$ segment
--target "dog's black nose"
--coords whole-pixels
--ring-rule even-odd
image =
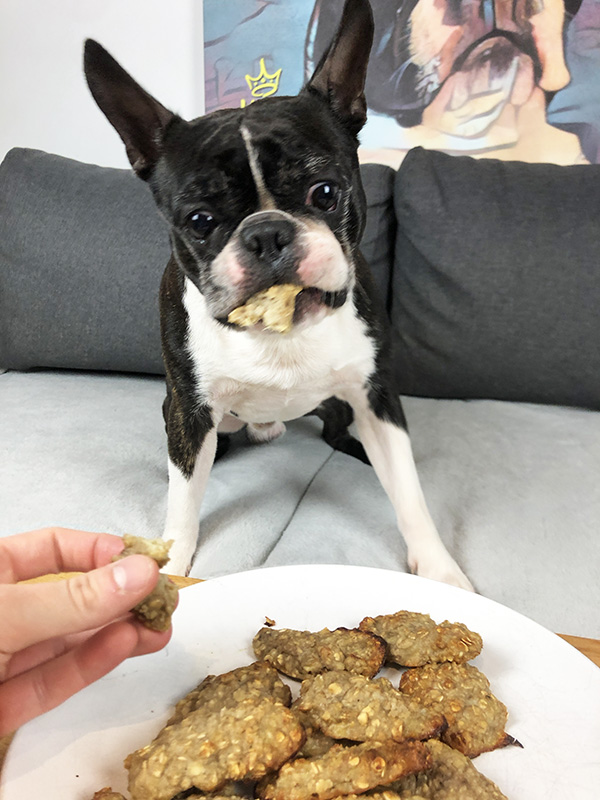
[[[293,242],[295,235],[295,226],[293,222],[281,216],[265,216],[247,220],[240,232],[240,238],[245,248],[258,258],[266,262],[274,262],[278,260],[287,246]]]

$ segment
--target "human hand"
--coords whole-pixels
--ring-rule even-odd
[[[117,536],[54,528],[0,538],[0,736],[8,734],[32,718],[49,710],[109,672],[126,658],[157,651],[168,643],[172,630],[160,633],[146,629],[128,611],[153,590],[158,578],[158,565],[147,556],[133,555],[111,564],[111,558],[123,550],[123,540]],[[30,584],[17,583],[46,573],[80,571],[84,574],[58,581]]]

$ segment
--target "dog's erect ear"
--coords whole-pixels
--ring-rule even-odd
[[[368,0],[346,0],[339,26],[334,39],[322,58],[305,89],[317,92],[327,99],[332,109],[355,135],[366,122],[366,104],[364,89],[368,62],[373,39],[374,22],[371,7]]]
[[[129,160],[134,170],[141,178],[146,179],[157,161],[160,153],[160,144],[166,127],[174,115],[137,84],[133,79],[103,47],[89,38],[85,43],[84,58],[84,69],[88,85],[97,104],[123,140]]]

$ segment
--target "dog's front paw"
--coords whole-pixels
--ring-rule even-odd
[[[169,560],[164,570],[168,574],[187,577],[192,567],[193,548],[190,552],[190,548],[176,539],[171,548],[169,555]]]
[[[413,553],[409,555],[408,561],[411,572],[419,576],[445,583],[473,592],[474,588],[470,581],[455,561],[444,549],[443,551],[425,551],[417,554]]]

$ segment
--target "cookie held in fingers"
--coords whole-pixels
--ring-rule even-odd
[[[353,629],[339,628],[333,631],[326,629],[316,632],[264,627],[255,636],[253,642],[254,653],[258,659],[267,661],[285,675],[299,680],[328,671],[345,671],[372,677],[377,673],[385,661],[387,647],[381,638],[370,633]]]
[[[146,628],[160,632],[168,630],[171,625],[171,617],[177,605],[178,597],[178,589],[167,576],[161,573],[153,591],[131,610],[134,614]],[[151,539],[124,534],[123,538],[125,547],[121,553],[114,557],[112,561],[117,561],[130,555],[139,554],[148,556],[154,560],[160,568],[164,567],[169,559],[168,553],[173,540]]]
[[[438,735],[446,726],[444,715],[436,708],[427,708],[396,690],[387,678],[369,679],[363,676],[342,672],[328,672],[305,680],[302,684],[298,707],[309,715],[314,724],[325,734],[335,739],[348,739],[353,741],[384,740],[390,739],[400,742],[410,739],[427,739]]]
[[[385,640],[388,648],[388,661],[403,666],[413,667],[433,663],[439,663],[448,661],[463,663],[476,657],[482,650],[482,639],[479,634],[469,630],[464,624],[445,621],[437,625],[429,615],[406,611],[399,611],[393,614],[364,618],[359,625],[359,629],[377,634]]]
[[[428,665],[405,671],[400,682],[400,691],[425,707],[443,714],[447,721],[447,728],[441,735],[442,741],[472,758],[482,753],[513,744],[520,744],[505,731],[508,713],[505,705],[492,694],[489,682],[485,675],[472,665],[466,664],[445,663]]]

